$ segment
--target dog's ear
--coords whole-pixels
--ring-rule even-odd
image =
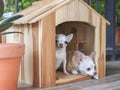
[[[78,56],[79,55],[79,51],[75,51],[73,55],[74,56]]]
[[[82,61],[82,57],[85,55],[83,53],[79,51],[75,51],[73,55],[74,56],[80,59],[78,60],[81,61]]]
[[[67,36],[67,42],[70,42],[72,40],[73,36],[73,34],[71,34]]]
[[[94,50],[90,55],[90,58],[91,56],[93,60],[94,59],[96,54]]]

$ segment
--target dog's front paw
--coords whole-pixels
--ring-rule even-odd
[[[99,79],[98,75],[93,76],[94,79],[98,80]]]
[[[71,74],[67,72],[63,72],[67,75],[69,75]]]
[[[78,73],[76,70],[72,70],[72,74],[77,75]]]

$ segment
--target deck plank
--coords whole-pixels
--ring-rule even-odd
[[[104,78],[97,80],[92,79],[78,82],[71,83],[67,84],[61,85],[54,87],[42,89],[33,87],[29,85],[23,84],[19,84],[18,89],[19,90],[120,90],[120,61],[108,61],[106,67],[107,65],[107,76]]]

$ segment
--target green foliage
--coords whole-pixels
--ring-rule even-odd
[[[104,6],[105,8],[105,0],[99,0],[98,3],[98,7],[95,0],[93,0],[92,3],[91,7],[95,9],[96,9],[97,6],[98,8],[98,13],[100,13],[103,17],[105,13]]]
[[[1,17],[0,19],[1,20],[3,20],[1,23],[0,24],[0,35],[8,34],[15,33],[22,33],[20,32],[7,32],[1,33],[10,27],[11,25],[12,27],[12,23],[11,22],[23,16],[21,15],[16,15],[18,16],[13,16],[9,18],[4,20],[2,19]],[[0,17],[2,16],[3,12],[5,13],[8,12],[16,12],[16,11],[15,8],[16,10],[15,4],[15,0],[6,0],[6,5],[4,9],[4,5],[3,2],[4,1],[0,0]],[[32,3],[36,0],[19,0],[18,7],[19,5],[19,10],[22,10],[30,6],[31,4],[32,6]]]
[[[99,7],[99,11],[98,11],[103,17],[105,14],[105,2],[103,1],[99,1],[99,5],[100,3]]]
[[[23,33],[21,32],[2,32],[4,31],[12,26],[12,23],[11,22],[23,16],[24,15],[15,15],[17,16],[13,16],[7,19],[3,20],[0,24],[0,35],[8,34],[17,33]]]
[[[32,5],[32,3],[36,0],[19,0],[18,4],[19,10],[22,10]],[[15,6],[15,0],[6,0],[7,2],[6,8],[5,8],[4,12],[11,12],[9,11],[15,12],[16,7]]]
[[[6,6],[4,10],[4,12],[12,12],[10,11],[15,12],[15,0],[6,0]]]
[[[120,1],[117,1],[117,14],[120,18]]]
[[[21,10],[26,8],[30,6],[31,6],[31,4],[35,1],[33,0],[24,0],[20,1],[18,5],[19,5],[19,9]]]
[[[116,12],[117,10],[117,27],[120,28],[120,1],[115,1],[118,3],[116,3],[117,5],[116,10],[117,8]]]
[[[0,18],[2,16],[4,8],[4,4],[3,4],[2,0],[0,0]]]
[[[5,24],[0,24],[0,33],[6,30],[7,29],[11,26],[12,26],[12,23],[9,23]]]
[[[119,27],[120,29],[120,0],[116,0],[116,12],[115,14],[117,18],[116,24],[117,22],[117,27]],[[105,0],[99,0],[98,3],[99,4],[98,8],[98,12],[103,16],[105,15],[105,9],[104,11],[105,5]],[[93,1],[91,6],[95,9],[96,9],[96,4],[95,0],[91,0]]]
[[[8,34],[15,33],[23,33],[21,32],[4,32],[5,30],[9,28],[12,24],[11,22],[23,16],[21,15],[15,15],[17,16],[13,16],[7,19],[3,20],[0,24],[0,35]],[[2,17],[4,7],[0,7],[0,13]],[[0,0],[1,4],[0,2],[1,6],[5,6],[3,4],[3,2],[4,1]]]
[[[17,16],[13,16],[2,21],[0,25],[1,25],[12,22],[13,21],[23,16],[24,15],[15,15]]]

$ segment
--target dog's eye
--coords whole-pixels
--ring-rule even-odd
[[[65,40],[65,44],[68,44],[67,40],[66,42]]]
[[[92,69],[88,68],[87,67],[87,71],[90,71]]]

